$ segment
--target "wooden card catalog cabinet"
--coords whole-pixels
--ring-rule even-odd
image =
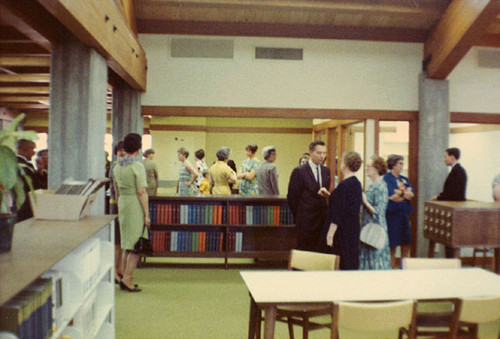
[[[466,202],[437,201],[425,202],[424,213],[424,237],[452,248],[459,247],[500,247],[500,204],[491,202],[465,201]]]

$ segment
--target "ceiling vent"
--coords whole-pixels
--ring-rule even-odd
[[[496,49],[479,49],[477,54],[478,58],[478,66],[484,68],[500,68],[500,50]]]
[[[255,47],[255,59],[261,59],[284,60],[303,60],[303,48],[284,48],[262,47]]]
[[[170,56],[174,58],[213,58],[232,59],[234,52],[234,41],[227,39],[196,39],[172,38],[170,45]]]

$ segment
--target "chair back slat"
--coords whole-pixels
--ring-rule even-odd
[[[370,332],[397,330],[402,327],[406,327],[409,325],[414,326],[415,300],[402,300],[404,301],[368,303],[344,302],[338,302],[338,327],[341,328],[355,331]]]
[[[453,268],[451,269],[461,268],[461,259],[449,258],[403,258],[401,264],[403,269],[440,269]]]
[[[303,251],[299,250],[291,250],[288,268],[292,270],[312,271],[337,270],[339,267],[339,256],[314,252]]]
[[[500,319],[500,295],[495,297],[489,297],[467,298],[462,299],[462,307],[460,315],[460,321],[475,323],[483,323],[492,322]]]

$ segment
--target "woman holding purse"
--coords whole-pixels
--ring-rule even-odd
[[[124,251],[123,260],[124,273],[123,277],[119,283],[121,289],[131,292],[140,292],[141,290],[133,282],[133,272],[140,258],[140,254],[134,252],[134,246],[141,237],[149,238],[147,230],[150,226],[150,220],[148,206],[148,197],[146,192],[147,182],[145,169],[138,154],[142,146],[142,139],[140,135],[135,133],[130,133],[124,139],[124,148],[126,155],[118,159],[118,163],[113,170],[113,176],[115,183],[115,192],[118,203],[118,209],[120,225],[121,241],[121,246]]]
[[[387,167],[383,158],[374,154],[367,163],[366,172],[372,183],[365,191],[363,195],[362,225],[366,225],[372,221],[382,227],[387,234],[387,226],[385,216],[388,202],[387,197],[388,193],[386,184],[382,177],[387,171]],[[391,261],[388,242],[386,237],[386,241],[384,247],[380,249],[371,246],[362,242],[360,244],[360,270],[387,270],[391,269]]]

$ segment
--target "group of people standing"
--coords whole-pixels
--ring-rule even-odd
[[[205,155],[205,151],[201,149],[195,152],[195,161],[194,166],[187,160],[189,153],[187,149],[181,147],[178,151],[178,160],[182,163],[179,173],[179,179],[177,192],[182,196],[191,196],[198,193],[205,194],[228,195],[235,193],[245,196],[264,195],[279,195],[278,178],[276,167],[274,164],[277,156],[275,146],[268,146],[264,148],[263,153],[264,161],[262,162],[257,159],[256,154],[258,146],[254,144],[248,144],[245,149],[246,157],[237,171],[233,161],[229,159],[231,151],[228,147],[221,147],[216,153],[217,161],[209,168],[203,159]],[[239,185],[237,191],[235,188],[238,183]]]
[[[362,160],[359,154],[351,151],[344,154],[340,166],[343,181],[330,193],[331,176],[329,168],[323,165],[326,157],[326,145],[321,141],[313,141],[309,147],[309,159],[294,169],[290,177],[287,200],[295,219],[297,238],[297,248],[301,250],[322,252],[340,255],[340,268],[344,270],[371,269],[389,269],[393,266],[396,247],[400,246],[403,257],[409,255],[411,239],[409,216],[413,211],[410,202],[414,196],[413,188],[408,179],[401,174],[403,167],[403,156],[391,155],[386,161],[378,156],[372,156],[367,163],[367,174],[373,183],[363,193],[361,184],[355,175],[362,165]],[[370,221],[377,223],[387,231],[389,240],[384,248],[378,249],[360,242],[361,225]],[[362,214],[360,221],[360,210]]]
[[[401,257],[409,257],[411,247],[411,235],[409,215],[414,213],[411,202],[415,195],[414,189],[407,177],[403,176],[404,158],[400,155],[389,155],[387,161],[375,154],[366,162],[366,173],[372,182],[363,193],[361,184],[354,174],[361,168],[362,160],[359,154],[351,151],[343,155],[340,170],[342,181],[330,194],[331,175],[329,168],[323,165],[326,155],[326,147],[323,141],[313,141],[309,148],[309,158],[292,171],[289,184],[287,199],[295,219],[297,238],[297,249],[336,254],[340,256],[340,268],[344,270],[371,269],[390,269],[396,267],[395,257],[397,247],[401,247]],[[445,151],[444,160],[445,164],[452,167],[441,193],[431,199],[435,200],[465,201],[467,178],[466,172],[458,162],[460,155],[460,149],[450,148]],[[361,227],[370,223],[377,223],[387,232],[387,240],[384,247],[376,248],[360,241]]]

